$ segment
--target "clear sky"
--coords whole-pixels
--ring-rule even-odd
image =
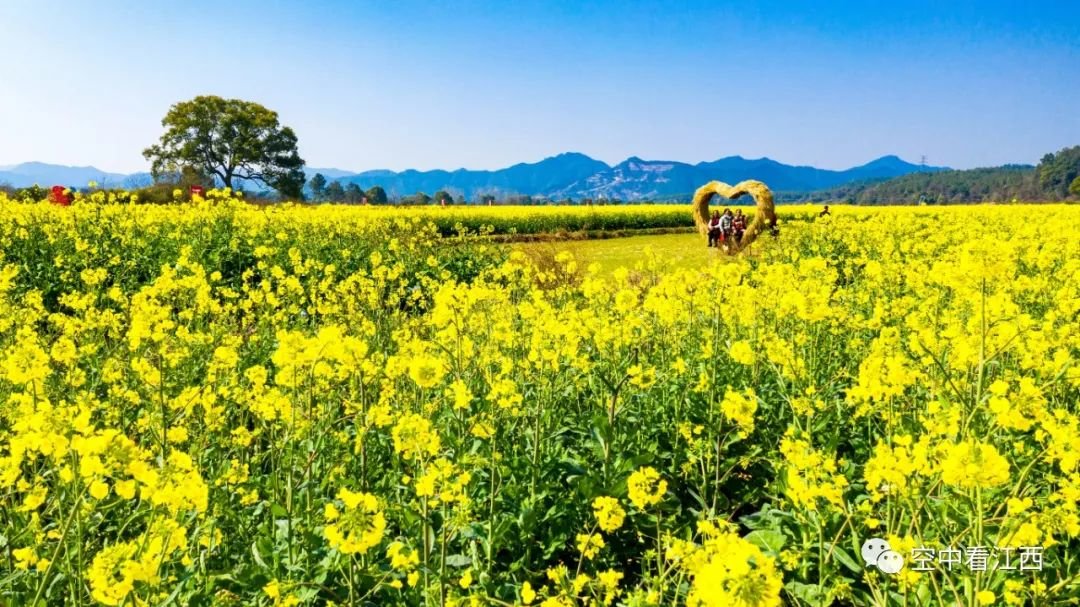
[[[496,168],[575,150],[611,163],[630,157],[698,162],[735,154],[840,169],[892,152],[908,160],[964,168],[1013,162],[1036,163],[1043,153],[1080,143],[1080,1],[776,2],[495,1],[491,2],[215,0],[0,0],[0,165],[35,160],[129,172],[147,168],[140,151],[161,135],[160,120],[172,103],[205,93],[264,103],[296,130],[308,166],[365,169]]]

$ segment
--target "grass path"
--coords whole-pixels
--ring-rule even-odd
[[[583,268],[595,262],[605,274],[620,267],[634,268],[638,261],[643,261],[649,251],[671,264],[671,267],[690,267],[709,262],[715,262],[727,258],[715,249],[708,248],[704,239],[696,233],[635,236],[594,240],[519,243],[511,246],[534,256],[553,256],[563,250],[571,251]]]

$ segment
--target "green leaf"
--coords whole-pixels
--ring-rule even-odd
[[[813,584],[808,584],[796,581],[792,581],[785,584],[784,588],[793,596],[800,601],[814,606],[823,604],[827,593],[819,585]]]
[[[472,562],[471,558],[462,554],[453,554],[447,556],[445,560],[446,565],[457,568],[462,568],[470,566]]]
[[[837,545],[834,545],[828,542],[825,542],[825,547],[827,551],[831,549],[831,553],[834,559],[852,572],[858,575],[862,573],[862,569],[846,550]]]
[[[259,539],[252,543],[251,550],[255,562],[261,567],[265,569],[269,569],[262,557],[260,547],[268,552],[272,550],[272,546],[268,538],[259,538]]]
[[[760,529],[750,533],[744,538],[767,553],[774,556],[778,555],[780,551],[786,543],[786,538],[781,532],[771,529]]]

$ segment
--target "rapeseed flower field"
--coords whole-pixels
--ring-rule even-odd
[[[69,207],[0,201],[0,597],[12,605],[515,605],[742,606],[799,605],[1051,605],[1080,599],[1080,208],[1063,205],[841,209],[819,219],[811,208],[782,210],[779,238],[764,237],[752,255],[685,269],[645,254],[631,267],[604,274],[563,253],[547,266],[468,234],[551,220],[534,209],[256,208],[219,193],[195,205],[137,206],[84,198]],[[903,568],[867,562],[866,541],[884,542]],[[673,209],[632,207],[642,225]],[[616,207],[558,212],[631,213]],[[480,228],[496,214],[503,228]]]

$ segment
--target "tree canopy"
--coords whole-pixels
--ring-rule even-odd
[[[337,181],[333,181],[325,188],[325,195],[326,199],[332,202],[344,202],[345,198],[345,190],[341,183]]]
[[[1064,197],[1069,193],[1073,183],[1080,175],[1080,145],[1060,150],[1056,153],[1045,154],[1037,168],[1039,183],[1044,190],[1058,197]]]
[[[314,199],[319,200],[323,197],[327,184],[326,178],[320,173],[316,173],[311,179],[308,184],[311,190]]]
[[[291,128],[280,125],[277,113],[253,102],[210,96],[200,96],[173,105],[161,122],[166,130],[158,143],[147,148],[142,155],[152,162],[152,173],[156,179],[163,175],[179,173],[184,167],[192,167],[215,176],[227,187],[234,188],[239,180],[253,181],[275,189],[283,196],[301,198],[305,177],[303,170],[304,162],[297,151],[297,137]]]
[[[388,200],[387,192],[380,186],[374,186],[366,192],[367,203],[372,204],[386,204]]]
[[[345,187],[345,196],[346,202],[355,204],[361,202],[364,197],[364,193],[358,184],[350,182]]]

